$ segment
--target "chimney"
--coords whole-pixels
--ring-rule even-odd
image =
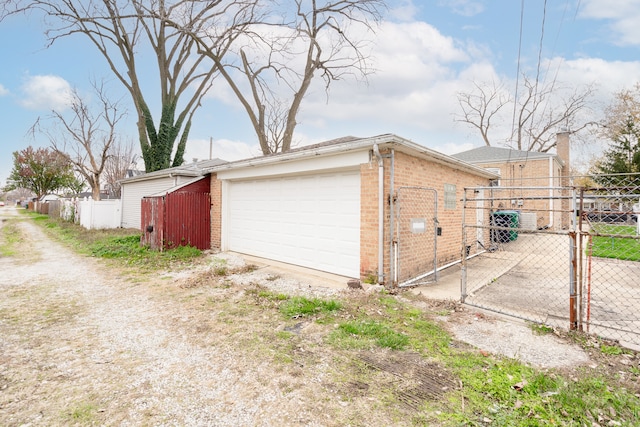
[[[562,176],[570,176],[570,137],[569,139],[570,132],[566,129],[561,129],[556,135],[556,152],[564,164],[562,172]]]

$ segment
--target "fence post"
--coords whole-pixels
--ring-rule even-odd
[[[461,259],[461,282],[460,286],[461,292],[461,297],[460,299],[461,303],[464,303],[467,296],[467,267],[466,244],[467,246],[466,237],[466,226],[465,219],[466,215],[467,197],[466,198],[467,191],[466,187],[463,191],[462,221],[462,236]]]
[[[570,290],[569,315],[570,323],[569,330],[577,330],[577,294],[576,287],[577,257],[576,232],[573,230],[569,232],[570,244],[570,275],[569,279],[570,283],[569,292]]]

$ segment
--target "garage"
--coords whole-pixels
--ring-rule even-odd
[[[360,170],[356,169],[302,175],[298,174],[275,177],[262,177],[257,179],[229,181],[227,188],[227,228],[228,248],[233,251],[267,258],[352,277],[360,277]]]

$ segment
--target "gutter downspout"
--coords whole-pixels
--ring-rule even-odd
[[[554,225],[554,214],[555,216],[554,207],[554,191],[553,187],[554,187],[553,159],[551,156],[549,159],[549,217],[548,229],[552,229]]]
[[[373,152],[378,162],[378,241],[378,283],[380,284],[384,283],[384,207],[384,167],[382,155],[380,153],[378,144],[376,142],[373,146]]]

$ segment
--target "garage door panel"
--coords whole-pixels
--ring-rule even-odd
[[[355,277],[359,276],[360,228],[360,179],[358,171],[351,171],[282,178],[270,178],[251,181],[231,182],[229,186],[229,208],[228,229],[229,249],[241,252]]]

